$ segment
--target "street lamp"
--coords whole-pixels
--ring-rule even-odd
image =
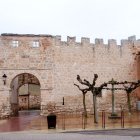
[[[7,75],[5,74],[2,76],[4,85],[6,85],[6,81]]]

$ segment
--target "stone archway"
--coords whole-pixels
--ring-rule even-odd
[[[15,76],[12,81],[10,85],[11,90],[10,99],[12,114],[14,115],[18,115],[18,111],[21,110],[39,109],[40,109],[40,100],[41,96],[40,89],[40,83],[37,77],[32,74],[28,73],[22,73],[20,74]]]

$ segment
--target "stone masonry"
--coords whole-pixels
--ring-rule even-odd
[[[62,109],[71,110],[71,111],[75,110],[79,111],[83,109],[82,102],[82,95],[80,91],[73,84],[78,83],[76,79],[77,74],[81,76],[82,79],[86,79],[92,82],[95,72],[99,77],[97,81],[97,85],[101,84],[101,83],[110,81],[113,78],[118,81],[134,81],[140,79],[139,68],[139,53],[140,41],[135,39],[135,36],[130,37],[126,40],[121,40],[121,45],[117,45],[116,40],[112,39],[108,40],[108,44],[104,44],[103,39],[95,39],[95,43],[90,43],[90,38],[81,38],[81,42],[76,42],[76,37],[67,37],[67,41],[61,41],[61,36],[42,35],[22,34],[1,34],[0,39],[0,77],[2,78],[3,74],[7,75],[6,81],[6,85],[4,85],[3,80],[0,80],[0,106],[6,106],[7,114],[11,114],[13,110],[14,102],[11,101],[12,96],[14,95],[12,88],[14,84],[13,80],[19,75],[26,73],[33,75],[37,78],[40,83],[41,110],[41,114],[49,113],[43,108],[50,105],[54,106],[56,112]],[[109,91],[104,90],[102,96],[103,97],[98,98],[98,109],[100,110],[105,109],[109,111],[111,108],[111,96]],[[126,94],[122,91],[116,91],[115,97],[115,101],[116,109],[120,109],[120,105],[126,106]],[[86,96],[88,111],[92,112],[92,95],[89,91]],[[139,90],[136,90],[133,96],[133,106],[135,110],[136,105],[136,101],[140,99]],[[63,96],[65,100],[65,105],[62,105]],[[32,45],[37,44],[37,47]],[[2,112],[5,113],[6,111]]]

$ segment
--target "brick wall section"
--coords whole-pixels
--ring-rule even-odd
[[[129,40],[122,40],[121,45],[117,45],[114,39],[109,40],[108,44],[104,44],[102,39],[95,39],[95,44],[91,43],[89,38],[82,38],[80,42],[75,42],[76,38],[74,37],[68,37],[66,42],[61,40],[61,36],[35,35],[24,35],[8,34],[4,34],[0,36],[0,76],[2,76],[5,72],[7,76],[7,83],[5,87],[2,82],[4,81],[0,80],[0,94],[2,97],[5,96],[5,92],[10,91],[10,85],[14,77],[15,77],[19,74],[26,73],[32,74],[37,77],[40,83],[41,87],[41,104],[42,106],[46,105],[51,102],[56,104],[56,106],[62,106],[62,102],[63,96],[65,99],[65,107],[70,107],[75,108],[77,107],[82,108],[82,95],[80,91],[72,83],[78,83],[76,79],[77,74],[91,82],[95,73],[97,73],[99,77],[97,81],[97,85],[110,80],[113,78],[118,81],[133,81],[137,79],[137,62],[134,53],[134,49],[140,45],[139,41],[133,40],[130,37]],[[103,91],[103,97],[98,99],[98,106],[101,111],[104,108],[108,110],[111,108],[111,97],[109,91]],[[126,101],[125,93],[121,92],[115,94],[116,98],[116,109],[122,103],[125,107]],[[88,109],[90,111],[92,111],[92,95],[89,91],[86,98]],[[0,102],[9,103],[10,105],[10,99],[11,93],[6,94],[7,99],[1,97]],[[40,44],[40,48],[33,48],[31,43],[35,40],[38,40]],[[13,48],[11,42],[13,40],[19,40],[19,45],[17,48]],[[134,47],[134,41],[137,46]]]

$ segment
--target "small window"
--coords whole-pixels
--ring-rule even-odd
[[[39,41],[33,41],[33,46],[31,47],[39,47]]]
[[[18,41],[12,41],[12,46],[14,47],[18,47],[19,43]]]

